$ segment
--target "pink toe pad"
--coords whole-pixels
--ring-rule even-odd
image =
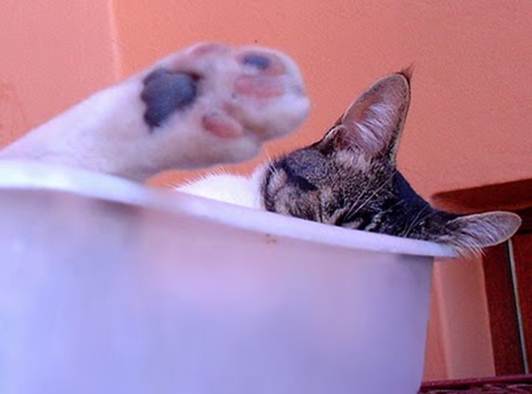
[[[203,116],[202,122],[204,129],[219,137],[226,138],[236,138],[242,136],[244,131],[241,125],[235,120],[227,115],[220,113],[211,113]]]

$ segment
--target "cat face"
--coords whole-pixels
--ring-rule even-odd
[[[414,191],[396,167],[396,152],[410,102],[410,72],[400,72],[379,80],[357,99],[328,131],[322,139],[309,146],[292,152],[271,162],[265,173],[261,188],[263,203],[267,210],[301,218],[344,227],[419,239],[436,241],[450,245],[460,254],[478,253],[481,248],[505,241],[515,233],[521,222],[517,215],[507,212],[494,212],[462,216],[434,209]]]

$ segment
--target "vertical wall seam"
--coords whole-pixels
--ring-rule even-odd
[[[526,374],[530,373],[528,362],[525,331],[524,330],[519,291],[519,286],[517,274],[516,269],[514,251],[512,240],[510,239],[507,243],[508,259],[510,264],[512,281],[512,285],[514,296],[519,338],[521,353],[522,361],[524,368],[524,373]]]
[[[110,45],[112,60],[112,66],[113,78],[115,82],[119,81],[122,77],[123,71],[123,61],[122,54],[120,50],[120,36],[119,31],[115,4],[115,0],[107,0],[107,11],[110,34],[109,41],[110,39]]]

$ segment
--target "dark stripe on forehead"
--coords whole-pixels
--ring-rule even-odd
[[[291,167],[290,167],[285,159],[279,163],[279,167],[286,173],[288,182],[297,185],[301,190],[306,191],[314,191],[318,190],[317,186],[307,180],[303,177],[295,173]]]

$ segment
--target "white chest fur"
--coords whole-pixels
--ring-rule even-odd
[[[263,209],[263,205],[260,191],[260,187],[264,172],[264,167],[260,167],[249,177],[226,174],[211,174],[201,179],[176,188],[178,190],[190,194],[250,208]]]

